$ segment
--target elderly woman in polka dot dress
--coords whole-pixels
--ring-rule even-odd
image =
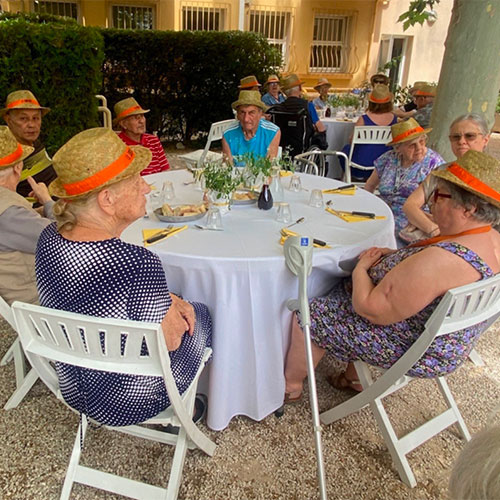
[[[118,238],[125,228],[145,213],[145,196],[151,189],[139,174],[151,162],[151,151],[141,146],[127,146],[110,129],[97,128],[80,132],[54,155],[54,167],[59,177],[50,185],[49,191],[59,199],[54,208],[57,224],[50,225],[41,233],[36,254],[36,272],[41,305],[92,316],[161,323],[170,354],[172,371],[181,394],[188,388],[200,365],[205,347],[211,344],[211,318],[205,305],[197,303],[189,303],[170,293],[160,259],[147,249],[123,242]],[[63,397],[70,406],[103,424],[115,426],[133,425],[144,421],[158,414],[170,404],[162,378],[111,373],[58,363],[56,367]],[[197,412],[202,412],[202,404],[197,400]]]

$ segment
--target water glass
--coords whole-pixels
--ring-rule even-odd
[[[158,189],[154,189],[149,195],[147,199],[147,209],[148,213],[162,206],[163,203],[162,198],[162,194]]]
[[[175,198],[175,193],[173,183],[170,181],[166,181],[163,183],[162,192],[162,196],[163,202],[165,202],[171,200]]]
[[[277,218],[276,219],[278,222],[287,223],[291,222],[292,218],[291,212],[290,208],[289,203],[283,202],[278,204],[277,214]]]
[[[300,177],[297,175],[292,175],[290,182],[289,189],[290,191],[295,192],[300,192],[302,188],[301,183]]]
[[[207,218],[206,227],[209,229],[222,229],[222,222],[220,210],[216,207],[212,207],[208,210],[207,214]]]
[[[309,204],[309,206],[317,208],[322,208],[323,206],[323,198],[322,191],[319,189],[313,189],[311,193]]]

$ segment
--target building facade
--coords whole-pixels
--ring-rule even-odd
[[[444,51],[444,42],[451,13],[452,0],[442,0],[436,7],[436,20],[412,28],[404,33],[402,23],[397,23],[397,17],[408,8],[409,0],[210,0],[204,1],[190,0],[0,0],[0,6],[6,12],[44,12],[71,17],[83,25],[130,29],[191,30],[234,30],[241,29],[260,33],[281,51],[283,58],[283,72],[296,72],[311,88],[320,76],[328,78],[336,89],[347,89],[359,86],[390,59],[395,62],[390,74],[394,81],[403,86],[418,80],[437,81]]]

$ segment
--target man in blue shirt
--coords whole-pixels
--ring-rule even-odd
[[[223,135],[222,144],[223,155],[233,164],[235,157],[243,155],[247,153],[251,153],[255,156],[274,158],[277,156],[281,134],[279,127],[263,118],[263,114],[266,109],[266,105],[262,102],[259,91],[247,91],[240,91],[238,100],[232,103],[232,108],[236,110],[237,114],[238,123],[227,129]]]

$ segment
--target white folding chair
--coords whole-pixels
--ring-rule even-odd
[[[25,358],[18,335],[16,338],[0,362],[0,366],[4,366],[13,360],[16,380],[16,389],[5,404],[4,409],[7,410],[17,407],[24,398],[36,381],[38,377],[35,371],[31,369],[27,373],[27,367]],[[7,303],[1,296],[0,298],[0,315],[7,321],[17,334],[17,329],[11,307]]]
[[[346,167],[344,173],[344,181],[347,183],[351,183],[351,168],[356,168],[361,170],[370,171],[374,170],[374,166],[366,166],[360,165],[352,161],[353,153],[356,145],[365,144],[369,144],[373,145],[380,144],[386,144],[391,141],[392,135],[390,126],[385,127],[379,126],[356,126],[354,129],[353,137]],[[364,184],[364,182],[359,182],[356,184]]]
[[[188,167],[202,167],[204,160],[215,161],[222,159],[222,154],[220,153],[210,151],[210,147],[212,142],[222,139],[224,132],[230,127],[238,122],[236,119],[229,119],[223,121],[212,123],[207,139],[207,141],[204,149],[197,150],[193,152],[178,156],[187,163]]]
[[[199,448],[207,454],[212,456],[216,446],[192,421],[198,379],[211,353],[211,349],[205,348],[203,360],[192,383],[182,396],[178,392],[170,367],[170,360],[160,324],[156,324],[122,320],[91,317],[18,302],[14,302],[12,309],[26,356],[36,372],[53,393],[63,402],[53,362],[60,362],[87,368],[118,373],[163,377],[171,404],[164,412],[142,423],[181,426],[178,435],[171,434],[137,425],[105,428],[175,446],[169,481],[167,489],[96,470],[79,464],[88,423],[87,417],[83,414],[77,432],[71,457],[60,498],[68,500],[74,481],[131,498],[147,500],[174,500],[177,496],[187,449]],[[140,356],[143,339],[147,346],[149,356]],[[125,347],[121,344],[125,337]]]
[[[400,389],[413,379],[405,375],[424,354],[436,337],[475,325],[497,315],[500,310],[500,274],[493,277],[450,290],[444,296],[426,323],[422,333],[407,352],[389,369],[375,381],[372,379],[368,365],[360,360],[354,363],[363,389],[360,393],[343,403],[321,414],[321,423],[329,424],[359,410],[369,404],[397,470],[403,482],[412,488],[417,484],[406,455],[429,439],[448,427],[456,423],[461,434],[466,440],[470,440],[470,435],[446,381],[445,377],[435,377],[436,381],[447,406],[446,410],[404,436],[398,438],[383,405],[383,398]]]
[[[100,103],[98,107],[98,112],[102,112],[103,114],[103,127],[107,128],[112,129],[112,117],[111,112],[107,106],[107,100],[105,96],[101,95],[96,95],[95,97],[97,98]]]
[[[319,148],[311,149],[294,157],[294,162],[297,170],[315,175],[324,176],[328,174],[326,162],[326,158],[329,156],[343,157],[346,165],[348,162],[348,157],[343,152],[337,151],[320,150]]]

